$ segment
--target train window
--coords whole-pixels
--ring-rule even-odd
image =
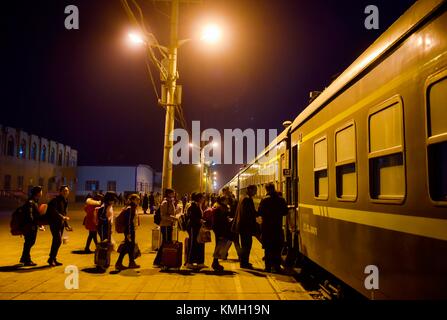
[[[381,200],[402,201],[405,196],[405,179],[403,149],[403,113],[401,100],[398,98],[394,98],[373,109],[369,116],[368,124],[369,132],[369,172],[370,196],[372,199]]]
[[[352,122],[347,125],[337,130],[335,134],[335,146],[336,184],[336,195],[339,200],[355,201],[357,196],[357,185],[356,162],[356,143],[355,124]]]
[[[314,194],[317,199],[327,200],[329,192],[328,174],[327,165],[327,139],[328,138],[324,137],[314,142]]]
[[[447,79],[444,72],[441,76],[436,77],[434,82],[428,87],[427,94],[427,129],[428,136],[427,143],[428,167],[429,189],[430,196],[433,201],[447,203],[447,120]]]

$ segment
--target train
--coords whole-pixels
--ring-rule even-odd
[[[287,122],[283,131],[261,152],[221,188],[229,187],[238,198],[243,196],[248,185],[259,186],[255,204],[265,195],[264,184],[274,183],[277,190],[283,194],[291,208],[283,223],[286,240],[284,246],[316,264],[368,299],[447,299],[447,0],[420,0],[415,3],[326,88],[292,121]],[[377,274],[376,284],[370,284],[372,270]]]

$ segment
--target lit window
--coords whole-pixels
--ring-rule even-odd
[[[318,199],[328,199],[329,187],[328,179],[327,160],[327,138],[325,137],[314,142],[314,187],[315,197]]]
[[[20,159],[24,159],[26,156],[26,144],[25,140],[22,140],[22,141],[19,147],[18,154],[18,158]]]
[[[30,159],[35,160],[36,160],[37,156],[37,148],[36,143],[33,143],[31,148]]]
[[[336,190],[337,198],[347,200],[355,200],[357,196],[357,185],[356,162],[356,145],[355,124],[352,123],[345,127],[336,131],[335,135],[336,155],[335,153],[336,177]]]
[[[107,190],[110,191],[116,191],[116,181],[108,181],[107,184]]]
[[[41,162],[45,162],[46,160],[46,146],[43,146],[41,152],[41,156],[40,158]]]
[[[394,99],[393,101],[374,109],[369,116],[369,155],[369,163],[370,195],[372,199],[387,200],[402,200],[405,195],[405,178],[403,148],[403,114],[401,100]]]
[[[447,120],[447,79],[444,74],[444,77],[430,85],[427,92],[427,119],[428,137],[427,141],[428,149],[428,158],[429,192],[433,201],[447,201]]]
[[[99,189],[99,181],[93,180],[87,180],[85,184],[85,190],[88,191],[98,191]]]

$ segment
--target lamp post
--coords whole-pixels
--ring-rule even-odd
[[[173,146],[173,135],[175,115],[175,109],[180,103],[180,95],[176,94],[178,89],[177,84],[178,75],[177,66],[177,51],[180,46],[194,39],[190,39],[178,40],[178,29],[179,3],[198,2],[191,0],[171,0],[170,33],[170,43],[168,47],[161,46],[156,43],[148,42],[142,37],[133,33],[129,34],[129,38],[132,43],[139,45],[143,44],[160,49],[167,54],[166,62],[156,60],[154,55],[150,55],[151,59],[155,60],[155,66],[159,69],[161,76],[165,83],[164,86],[165,91],[158,103],[166,108],[165,126],[164,135],[163,161],[162,176],[162,191],[168,188],[172,188],[172,179],[173,167],[170,156]],[[200,40],[212,44],[219,42],[221,37],[221,29],[216,25],[212,24],[204,27],[202,33]],[[151,38],[155,39],[154,35],[150,34]]]
[[[205,192],[207,192],[208,188],[208,181],[209,169],[205,171],[205,164],[206,166],[204,153],[205,147],[206,147],[210,145],[210,143],[202,145],[202,142],[200,146],[197,146],[192,143],[191,143],[189,144],[191,148],[196,148],[199,150],[200,156],[200,161],[198,165],[197,165],[200,169],[200,175],[199,173],[200,178],[199,183],[199,192],[203,192],[203,180],[205,179],[206,186],[205,187]],[[213,147],[217,147],[219,143],[215,142],[212,142],[211,145]]]

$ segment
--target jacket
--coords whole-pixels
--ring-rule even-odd
[[[215,208],[214,207],[213,220],[213,230],[216,236],[216,238],[218,238],[222,237],[226,239],[232,239],[231,228],[231,224],[230,224],[228,219],[229,214],[229,210],[225,207],[221,205],[220,205]]]
[[[33,230],[37,230],[37,225],[39,224],[40,218],[40,214],[38,208],[38,203],[36,202],[32,199],[28,199],[24,205],[23,208],[24,215],[23,224],[23,233],[25,234]]]
[[[86,213],[86,215],[84,219],[84,223],[83,223],[86,229],[90,231],[96,231],[98,222],[97,219],[97,210],[94,209],[98,207],[101,205],[101,201],[97,201],[90,198],[86,200],[86,204],[84,208],[84,210]]]
[[[187,213],[188,219],[188,230],[199,230],[202,225],[202,211],[198,204],[196,202],[192,202],[189,208]]]
[[[68,202],[63,196],[59,195],[53,199],[48,203],[47,216],[48,221],[50,225],[62,226],[64,223],[64,217],[67,216],[67,212]]]
[[[262,218],[261,232],[262,242],[267,243],[273,245],[279,245],[283,240],[283,233],[282,226],[283,216],[287,216],[288,210],[286,200],[275,193],[274,194],[270,194],[261,200],[259,207],[258,213]]]
[[[249,197],[245,197],[242,201],[238,203],[238,207],[237,208],[235,218],[234,218],[231,231],[235,233],[242,234],[255,235],[257,232],[257,228],[256,221],[257,213],[254,204],[253,199]]]
[[[160,226],[166,227],[169,226],[173,226],[174,223],[175,207],[173,202],[167,201],[167,199],[164,199],[160,206],[160,211],[161,219]]]

